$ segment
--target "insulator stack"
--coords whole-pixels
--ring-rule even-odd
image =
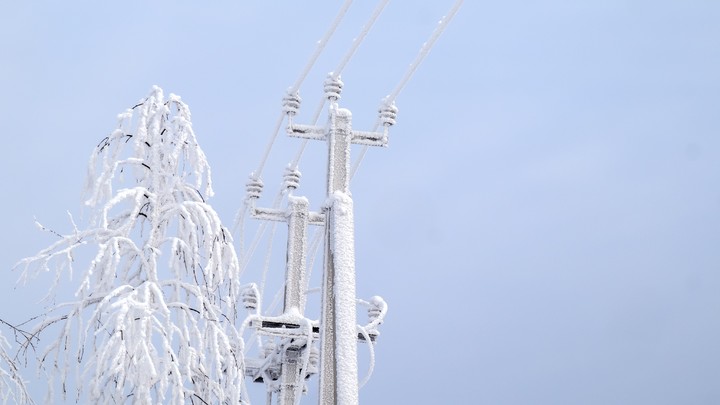
[[[301,175],[301,172],[296,168],[286,167],[284,174],[284,184],[283,184],[286,189],[294,190],[298,188]]]
[[[247,197],[253,199],[257,199],[261,196],[263,188],[263,184],[262,180],[251,175],[247,183],[246,182],[246,187]]]
[[[324,90],[326,98],[331,102],[335,102],[339,100],[342,89],[344,84],[339,77],[335,77],[332,73],[330,73],[324,83]]]
[[[245,287],[241,293],[241,299],[245,308],[250,311],[255,311],[258,307],[259,295],[259,291],[256,284],[252,283]]]
[[[301,101],[302,101],[300,97],[298,92],[292,93],[288,92],[283,99],[283,110],[285,114],[292,116],[296,115],[300,107]]]
[[[383,126],[389,127],[390,126],[395,125],[397,116],[398,110],[394,103],[387,104],[389,103],[383,103],[382,107],[378,110],[380,119]]]

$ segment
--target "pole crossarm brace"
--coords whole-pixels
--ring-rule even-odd
[[[257,329],[259,333],[263,335],[287,338],[304,338],[308,336],[307,332],[301,329],[305,326],[299,322],[286,319],[288,318],[273,317],[257,316],[250,321],[249,326],[252,328]],[[317,321],[312,321],[311,326],[314,340],[319,339],[320,328]],[[370,339],[370,342],[375,342],[379,334],[377,330],[367,331],[367,335]],[[362,333],[358,332],[357,339],[359,343],[363,343],[367,342],[366,336]]]
[[[279,222],[287,222],[291,214],[291,211],[279,209],[253,207],[251,214],[254,219],[265,220]],[[311,211],[308,214],[308,225],[320,226],[324,226],[325,217],[324,213],[320,213]]]
[[[316,140],[327,140],[329,129],[325,126],[315,126],[290,123],[287,130],[289,135],[293,137]],[[388,131],[386,126],[383,132],[360,131],[353,130],[350,140],[352,144],[386,147],[388,144]]]

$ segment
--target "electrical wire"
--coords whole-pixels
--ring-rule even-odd
[[[359,33],[333,73],[337,78],[350,61],[376,21],[389,2],[389,0],[381,0]],[[311,68],[330,37],[345,14],[351,2],[349,0],[340,11],[325,36],[319,43],[316,51],[301,74],[298,80],[291,90],[297,90]],[[259,227],[241,266],[241,272],[243,272],[256,249],[267,228],[266,222]],[[259,178],[261,174],[282,123],[282,118],[277,123],[272,137],[267,146],[259,167],[252,176]],[[239,240],[244,244],[244,217],[247,212],[248,206],[246,201],[236,222],[236,226],[241,234]],[[290,168],[297,168],[309,140],[304,139],[296,155],[290,164]],[[313,115],[312,126],[317,123],[325,105],[325,98],[322,98]],[[272,208],[277,209],[282,198],[283,190],[279,190]],[[267,268],[263,269],[263,280],[265,279]],[[273,224],[271,233],[274,234],[275,224]],[[261,294],[264,294],[264,289],[260,288]],[[266,256],[265,263],[269,260]]]
[[[427,56],[434,45],[449,23],[458,11],[464,0],[457,0],[453,5],[446,16],[441,19],[429,38],[421,47],[419,52],[398,84],[390,94],[386,97],[385,102],[388,104],[392,104],[409,81],[419,66]],[[353,164],[350,173],[350,179],[353,178],[366,154],[369,147],[365,145],[361,150],[356,160]],[[380,123],[378,119],[373,131],[376,131]]]
[[[415,60],[411,64],[408,70],[391,94],[388,96],[387,101],[389,103],[393,102],[413,75],[418,67],[429,53],[435,43],[459,9],[464,0],[457,0],[452,7],[446,16],[442,18],[428,40],[422,46]]]
[[[316,48],[305,67],[294,84],[289,90],[293,93],[298,91],[300,87],[322,52],[333,34],[346,14],[353,0],[346,0],[323,37],[318,43]],[[266,228],[264,224],[259,228],[253,241],[249,252],[245,252],[244,248],[245,244],[244,229],[245,217],[249,208],[247,198],[243,203],[243,205],[237,214],[234,228],[240,234],[238,239],[240,252],[244,257],[244,263],[241,267],[241,274],[246,267],[250,257],[254,254],[255,249]],[[250,176],[255,179],[260,179],[274,144],[276,140],[286,114],[282,111],[277,120],[259,164],[256,170]],[[273,208],[277,208],[278,204],[273,204]],[[303,155],[301,150],[298,156]],[[292,167],[297,167],[297,162]]]
[[[333,73],[333,77],[337,78],[345,67],[349,62],[359,47],[382,12],[389,2],[389,0],[382,0],[375,8],[371,16],[365,24],[356,38],[353,39],[353,43],[351,47],[339,64]]]
[[[459,9],[464,0],[457,0],[446,16],[442,18],[428,40],[423,45],[406,72],[397,85],[386,99],[386,103],[392,104],[413,76],[419,65],[423,62],[438,39]],[[325,47],[329,39],[335,31],[353,0],[347,0],[334,20],[325,36],[319,41],[315,51],[293,86],[289,90],[290,94],[297,92]],[[369,19],[353,42],[350,48],[331,75],[336,80],[350,61],[389,1],[381,0]],[[274,143],[280,130],[285,114],[283,113],[279,118],[257,169],[252,175],[256,179],[260,178]],[[255,251],[267,228],[267,223],[263,222],[258,229],[250,249],[247,253],[242,263],[241,270],[244,270]],[[308,283],[312,272],[313,262],[319,248],[324,231],[320,230],[315,233],[309,247],[311,262],[307,277]],[[290,165],[291,168],[297,168],[309,140],[305,139],[300,146],[298,151]],[[350,174],[350,180],[354,177],[369,147],[365,146],[352,166]],[[264,293],[265,282],[268,272],[271,249],[267,248],[262,277],[262,289],[260,293]],[[325,106],[325,98],[323,98],[314,113],[312,121],[312,126],[316,124]],[[374,349],[370,347],[371,363],[369,373],[363,380],[362,385],[368,381],[374,365]],[[275,200],[273,207],[278,208],[285,192],[281,190]],[[359,326],[360,331],[372,346],[367,330]],[[277,294],[268,308],[271,311],[277,304],[279,296]],[[275,224],[273,224],[269,244],[272,245],[272,236],[275,232]],[[380,125],[380,119],[375,124],[374,132]],[[242,211],[247,214],[247,203]],[[241,219],[240,228],[244,227]]]
[[[289,93],[294,93],[298,91],[310,71],[344,17],[353,0],[346,0],[325,34],[317,44],[315,51],[311,56],[308,62],[296,81],[289,90]],[[258,167],[253,174],[257,178],[261,177],[266,163],[278,134],[281,125],[284,118],[284,113],[281,113],[273,132],[267,145],[265,151]]]
[[[319,41],[316,50],[298,79],[290,90],[291,94],[297,91],[317,60],[319,56],[322,52],[330,38],[333,34],[342,20],[351,4],[352,4],[352,0],[346,0],[324,37]]]
[[[391,0],[381,0],[376,7],[370,17],[365,23],[357,37],[354,38],[352,44],[331,75],[333,79],[339,78],[342,72],[355,54],[357,50],[389,2]],[[290,167],[296,169],[309,141],[308,139],[303,139],[296,155],[292,162]],[[325,105],[326,99],[323,97],[315,111],[310,125],[316,125]]]

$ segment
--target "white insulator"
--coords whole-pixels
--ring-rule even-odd
[[[258,306],[259,296],[259,291],[256,284],[251,283],[242,290],[241,295],[241,299],[245,308],[248,310],[256,310]]]
[[[301,175],[301,172],[296,168],[286,167],[284,174],[284,188],[294,190],[298,188]]]
[[[369,303],[370,305],[368,309],[368,315],[369,323],[372,323],[379,319],[381,314],[386,306],[385,302],[380,296],[375,296],[370,299]],[[379,321],[378,324],[382,323],[382,320]]]
[[[247,197],[250,198],[257,199],[261,196],[263,188],[263,184],[262,180],[251,175],[247,183],[246,182],[246,187]]]
[[[344,84],[339,77],[335,77],[332,73],[330,73],[324,83],[324,90],[326,98],[332,102],[340,99],[340,95]]]
[[[395,125],[397,116],[398,110],[393,101],[393,103],[388,104],[384,103],[378,111],[379,115],[382,125],[386,126],[390,126]]]
[[[283,99],[283,110],[285,114],[292,115],[296,115],[300,107],[301,101],[302,101],[300,97],[298,92],[292,93],[288,92]]]

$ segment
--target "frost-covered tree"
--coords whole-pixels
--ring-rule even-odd
[[[23,403],[33,403],[29,395],[24,381],[18,370],[18,365],[14,358],[7,351],[10,347],[9,343],[0,331],[0,400],[3,404],[14,403],[22,404]],[[22,332],[0,319],[0,323],[5,324],[11,328],[15,329],[16,332]]]
[[[212,195],[210,168],[193,132],[188,106],[172,93],[166,100],[160,88],[155,87],[147,97],[118,117],[119,127],[100,142],[92,153],[86,187],[86,203],[91,212],[88,228],[82,230],[71,220],[74,230],[34,256],[21,261],[24,279],[46,271],[54,273],[55,285],[67,272],[71,277],[80,247],[91,246],[93,252],[76,288],[74,300],[54,306],[33,332],[47,339],[46,332],[57,329],[58,335],[38,357],[40,366],[60,382],[50,383],[61,387],[65,396],[71,369],[75,371],[76,396],[93,403],[242,403],[244,398],[242,340],[234,326],[236,300],[239,287],[239,267],[231,236],[205,198]]]

